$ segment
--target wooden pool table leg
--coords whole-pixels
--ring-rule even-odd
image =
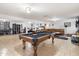
[[[37,56],[37,46],[33,46],[34,52],[34,56]]]
[[[26,47],[26,42],[27,41],[23,40],[23,49],[27,48]]]
[[[37,56],[37,43],[36,45],[37,41],[36,40],[33,44],[34,54],[34,56]]]
[[[52,36],[52,43],[54,43],[54,36]]]

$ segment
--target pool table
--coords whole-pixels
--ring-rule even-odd
[[[22,39],[23,45],[23,49],[27,48],[25,47],[26,43],[26,42],[30,42],[33,46],[34,52],[34,56],[37,56],[37,51],[36,53],[37,49],[37,46],[42,42],[48,39],[52,38],[52,43],[54,43],[54,35],[52,33],[46,32],[38,32],[35,34],[28,34],[30,33],[26,34],[21,34],[20,33],[19,38]]]

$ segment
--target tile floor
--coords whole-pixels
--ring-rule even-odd
[[[51,39],[49,39],[41,43],[38,47],[38,48],[37,52],[38,56],[79,56],[79,46],[77,46],[71,43],[71,39],[69,38],[68,40],[64,40],[55,38],[54,43],[55,44],[52,44]],[[0,56],[32,56],[33,54],[33,49],[31,44],[29,43],[26,44],[26,48],[27,46],[26,50],[23,50],[22,48],[22,44],[21,39],[20,41],[18,35],[7,35],[5,36],[0,36]]]

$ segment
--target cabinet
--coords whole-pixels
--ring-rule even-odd
[[[16,23],[12,25],[12,30],[13,34],[17,34],[21,33],[21,29],[22,25],[18,24],[17,25]]]
[[[0,35],[5,34],[10,34],[10,22],[4,22],[0,21]]]

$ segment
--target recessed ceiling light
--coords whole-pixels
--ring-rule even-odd
[[[31,13],[31,7],[26,7],[26,11],[27,13]]]

